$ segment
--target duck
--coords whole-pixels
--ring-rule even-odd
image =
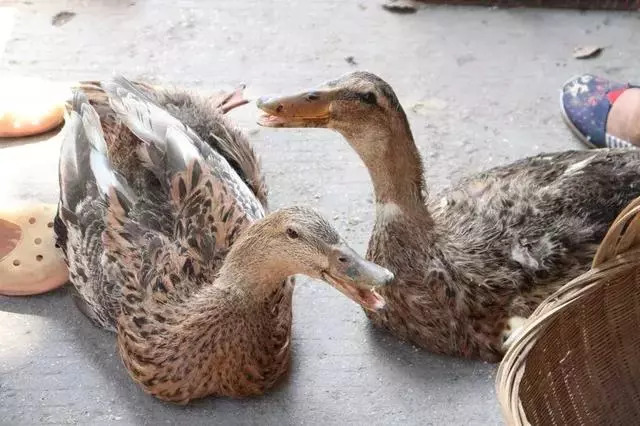
[[[394,282],[379,292],[386,302],[385,311],[365,313],[373,324],[404,340],[434,353],[498,362],[526,323],[526,319],[541,302],[564,284],[588,270],[598,245],[616,216],[632,200],[640,195],[640,152],[630,149],[608,149],[563,152],[537,155],[467,177],[440,193],[431,195],[426,188],[423,164],[404,110],[390,85],[377,75],[363,71],[355,71],[310,90],[283,96],[262,96],[256,104],[265,113],[257,120],[261,126],[277,128],[326,128],[339,132],[357,153],[368,169],[375,197],[375,219],[365,258],[387,268],[395,274]]]
[[[195,117],[200,100],[181,94],[172,96],[176,110],[171,111],[163,100],[168,92],[153,92],[122,77],[75,89],[65,121],[59,166],[60,200],[53,228],[67,264],[78,308],[99,326],[116,334],[117,350],[129,375],[146,392],[161,400],[181,404],[207,396],[249,397],[265,393],[287,372],[290,358],[292,299],[296,273],[324,281],[368,309],[381,310],[385,303],[375,290],[394,279],[389,271],[359,257],[322,215],[306,207],[289,207],[268,213],[261,197],[263,186],[256,160],[242,155],[252,152],[244,136],[225,119],[220,108],[208,110],[207,121],[191,127],[177,117]],[[123,155],[128,143],[130,159]],[[206,141],[194,129],[199,128]]]

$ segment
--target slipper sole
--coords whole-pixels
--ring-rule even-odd
[[[0,210],[0,294],[10,296],[19,296],[39,294],[52,290],[65,284],[68,280],[68,269],[60,251],[55,245],[55,237],[52,223],[56,213],[57,206],[46,204],[33,204],[12,207],[8,209]]]
[[[35,78],[17,77],[0,77],[0,134],[0,138],[11,138],[31,136],[41,134],[56,128],[64,122],[65,104],[70,95],[66,85],[58,84]]]

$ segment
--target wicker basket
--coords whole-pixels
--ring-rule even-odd
[[[510,425],[635,425],[640,424],[640,197],[620,214],[610,229],[596,253],[591,270],[567,284],[542,303],[531,316],[525,328],[516,339],[505,356],[498,370],[496,381],[497,392],[506,422]]]

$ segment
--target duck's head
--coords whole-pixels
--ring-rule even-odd
[[[234,245],[233,250],[245,251],[242,267],[257,269],[256,273],[263,277],[270,277],[265,281],[278,282],[291,275],[302,274],[325,281],[368,310],[378,310],[383,308],[385,304],[384,300],[375,290],[379,287],[389,284],[394,278],[393,272],[364,259],[348,246],[331,224],[315,211],[307,208],[292,207],[279,210],[251,226]],[[246,254],[247,249],[253,252],[250,260]]]
[[[350,140],[353,135],[377,133],[384,135],[394,131],[405,131],[407,126],[406,116],[392,88],[381,78],[369,72],[357,71],[346,74],[337,79],[324,83],[316,88],[292,95],[278,96],[263,96],[257,100],[257,106],[266,113],[257,122],[264,127],[295,127],[331,128],[338,131]]]
[[[345,75],[335,80],[325,83],[314,89],[288,96],[263,96],[257,102],[257,106],[266,113],[257,121],[261,126],[272,127],[308,127],[333,129],[341,133],[364,162],[372,177],[377,200],[381,203],[392,202],[414,207],[423,205],[423,171],[419,153],[415,145],[407,117],[390,85],[376,75],[367,72],[357,71]]]

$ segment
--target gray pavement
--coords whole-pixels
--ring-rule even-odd
[[[564,127],[558,111],[559,86],[572,75],[586,71],[638,81],[640,14],[628,13],[437,7],[423,7],[414,15],[396,15],[383,10],[375,0],[176,1],[172,0],[0,1],[0,73],[18,73],[63,81],[107,77],[114,72],[207,90],[230,87],[245,81],[252,95],[301,89],[356,68],[371,70],[391,82],[406,110],[426,165],[432,193],[463,175],[540,152],[582,148]],[[290,375],[267,396],[242,401],[210,398],[181,408],[149,398],[129,379],[116,354],[113,336],[94,327],[78,312],[64,289],[34,298],[0,298],[0,425],[70,424],[393,424],[486,425],[502,423],[493,385],[496,366],[428,354],[370,327],[359,308],[325,284],[306,280],[295,290],[293,361]],[[231,113],[248,133],[263,159],[271,191],[272,207],[306,203],[323,211],[358,251],[364,251],[372,223],[371,186],[364,166],[337,134],[322,130],[279,130],[257,128],[255,106],[247,106]],[[57,138],[42,142],[4,144],[0,149],[0,201],[29,198],[57,201]],[[596,44],[606,48],[600,57],[582,62],[570,57],[574,46]],[[77,14],[64,25],[52,26],[52,17],[63,9]],[[353,55],[357,67],[344,60]]]

